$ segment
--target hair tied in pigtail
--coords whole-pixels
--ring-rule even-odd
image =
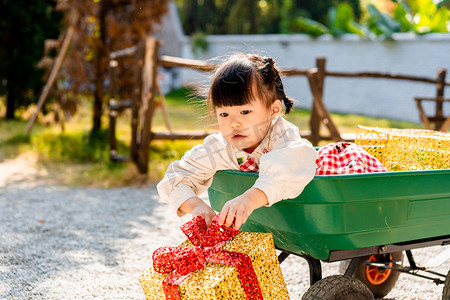
[[[271,68],[273,65],[273,59],[270,57],[265,57],[264,59],[264,63],[265,62],[267,66],[268,63]]]
[[[265,82],[271,82],[273,79],[273,65],[274,63],[272,58],[270,57],[264,57],[263,60],[265,64],[264,65],[262,68],[263,73],[265,78]]]

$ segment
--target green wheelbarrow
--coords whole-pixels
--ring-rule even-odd
[[[339,299],[338,294],[354,294],[356,299],[373,299],[373,297],[384,297],[394,286],[400,273],[403,272],[433,280],[437,284],[444,284],[443,299],[450,299],[450,271],[447,275],[438,273],[416,265],[411,250],[431,246],[440,245],[445,246],[450,244],[450,169],[443,170],[411,171],[341,175],[326,175],[316,176],[305,188],[298,198],[282,200],[270,207],[263,207],[255,210],[241,228],[242,231],[259,232],[272,232],[276,249],[281,251],[279,255],[280,264],[290,254],[296,255],[308,260],[311,286],[302,299],[316,299],[320,293],[320,299]],[[259,174],[236,171],[219,171],[215,175],[211,186],[208,191],[210,203],[214,210],[219,211],[227,201],[241,194],[251,187]],[[322,278],[321,262],[335,262],[346,261],[344,274]],[[443,252],[441,259],[444,261],[450,257],[450,248]],[[403,266],[403,252],[405,252],[410,266]],[[323,295],[324,290],[328,291],[328,295]]]

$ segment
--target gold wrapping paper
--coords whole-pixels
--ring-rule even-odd
[[[357,130],[355,143],[363,147],[369,153],[374,156],[390,171],[420,170],[439,169],[445,169],[450,168],[450,134],[448,133],[429,130],[411,129],[393,129],[358,126]]]
[[[236,236],[225,244],[222,249],[246,254],[250,256],[261,290],[264,299],[271,299],[278,300],[289,299],[287,288],[285,283],[274,246],[271,233],[255,233],[241,232]],[[205,268],[195,271],[185,280],[179,286],[181,299],[193,299],[197,300],[202,299],[221,300],[230,299],[246,299],[246,295],[241,285],[237,270],[233,266],[211,263],[207,262]],[[147,300],[154,299],[166,299],[162,287],[162,281],[169,274],[160,274],[151,268],[140,276],[139,280]],[[179,246],[184,247],[193,246],[187,239]]]

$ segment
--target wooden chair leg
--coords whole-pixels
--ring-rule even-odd
[[[164,94],[163,94],[159,84],[156,80],[156,86],[160,99],[161,111],[162,109],[164,121],[168,130],[172,133],[172,127],[170,121],[168,112],[167,108]]]
[[[420,115],[421,119],[425,129],[431,129],[431,125],[429,120],[422,107],[421,101],[420,100],[416,100],[417,105]]]
[[[440,128],[439,130],[444,132],[448,132],[447,131],[450,127],[450,115],[444,122]]]
[[[307,75],[312,94],[313,94],[313,104],[322,122],[328,129],[332,138],[334,142],[343,141],[337,128],[332,120],[331,116],[323,102],[321,98],[318,90],[316,81],[317,71],[312,70]]]
[[[314,146],[317,146],[320,140],[320,121],[321,123],[320,117],[317,112],[317,110],[313,104],[311,111],[310,122],[309,121],[310,126],[311,136],[311,141]]]

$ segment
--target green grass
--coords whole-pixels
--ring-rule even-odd
[[[0,162],[18,157],[24,154],[31,154],[37,157],[38,167],[46,170],[47,176],[56,179],[56,183],[73,186],[111,187],[129,185],[139,185],[149,183],[155,183],[160,180],[169,164],[174,160],[181,158],[185,152],[202,141],[197,140],[183,141],[155,141],[151,144],[149,170],[149,176],[140,176],[132,163],[111,163],[109,158],[108,133],[107,129],[102,130],[94,136],[90,133],[91,123],[91,101],[82,98],[82,105],[80,110],[70,122],[66,123],[64,133],[58,125],[45,126],[40,123],[36,123],[30,136],[25,134],[27,120],[6,121],[0,118]],[[165,96],[171,125],[174,130],[217,130],[209,117],[205,105],[192,98],[189,89],[180,89]],[[399,128],[423,128],[420,124],[346,114],[332,114],[333,120],[341,132],[355,132],[357,125]],[[131,129],[129,112],[123,112],[118,119],[116,134],[118,141],[118,152],[128,157],[129,151]],[[288,115],[287,119],[297,125],[302,130],[309,130],[309,111],[297,109]],[[162,115],[161,110],[157,110],[153,123],[155,131],[167,130]],[[108,121],[106,114],[103,120],[103,128],[107,127]],[[326,129],[323,125],[321,129],[326,135]]]
[[[25,127],[26,125],[24,121],[16,121],[18,120],[6,121],[0,119],[0,162],[6,159],[14,158],[17,154],[21,152],[21,149],[30,144],[31,137],[25,134]]]

